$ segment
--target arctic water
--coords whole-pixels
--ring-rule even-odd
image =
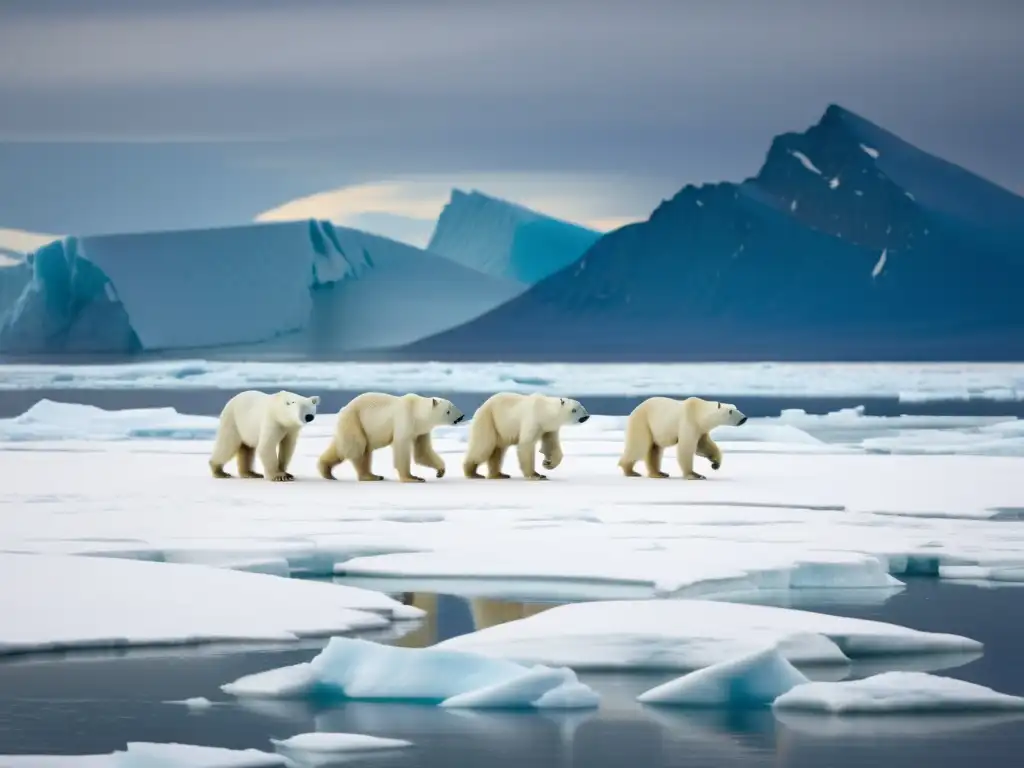
[[[449,710],[424,705],[356,702],[320,707],[307,702],[234,700],[218,688],[243,675],[310,660],[319,649],[306,642],[302,647],[186,650],[98,655],[38,656],[0,662],[0,754],[100,754],[123,748],[126,741],[174,742],[267,750],[268,740],[311,731],[355,732],[411,740],[413,750],[362,758],[347,757],[344,765],[461,766],[651,766],[786,766],[797,768],[926,765],[936,768],[956,768],[981,761],[994,768],[1015,766],[1024,748],[1022,720],[996,715],[841,717],[774,715],[770,711],[696,712],[638,704],[636,694],[673,675],[585,674],[580,677],[602,693],[601,709],[579,713],[543,713]],[[810,610],[897,623],[921,630],[951,632],[973,637],[985,643],[985,655],[964,665],[934,672],[1024,695],[1024,671],[1017,654],[1024,640],[1024,620],[1020,619],[1021,590],[1012,586],[989,588],[956,585],[921,578],[908,580],[908,588],[882,605],[857,607],[829,602],[800,605]],[[441,595],[423,627],[397,642],[403,645],[427,645],[474,629],[469,606],[463,598]],[[175,702],[205,696],[214,705],[196,710]]]

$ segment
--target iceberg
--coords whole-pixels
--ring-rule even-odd
[[[399,352],[409,359],[624,362],[751,360],[1019,360],[1024,354],[1024,309],[1016,287],[1024,281],[1024,198],[919,149],[848,110],[833,104],[810,130],[776,136],[758,173],[745,181],[688,186],[655,209],[647,221],[630,224],[601,237],[576,262],[538,282],[516,298],[460,326],[410,344]],[[701,328],[680,344],[679,328]]]
[[[699,600],[642,600],[638,601],[599,601],[562,605],[520,620],[497,625],[439,643],[435,648],[468,652],[525,663],[569,666],[574,669],[700,669],[761,651],[767,646],[776,646],[780,655],[789,662],[808,664],[845,663],[851,659],[888,655],[977,651],[983,646],[977,641],[956,635],[922,632],[891,624],[775,607]]]
[[[601,236],[599,232],[553,218],[516,204],[488,196],[475,190],[467,192],[454,188],[450,199],[441,212],[428,245],[427,250],[489,275],[510,279],[526,285],[534,284],[574,262]]]
[[[516,295],[523,288],[512,281],[491,277],[415,247],[322,221],[308,220],[210,229],[61,238],[33,253],[31,279],[4,317],[0,330],[0,353],[15,354],[105,353],[118,355],[204,348],[211,354],[228,354],[233,348],[296,356],[328,356],[339,353],[399,346],[466,321]]]
[[[251,749],[240,750],[173,743],[128,742],[125,750],[101,755],[0,755],[0,765],[4,768],[290,768],[284,756]]]
[[[246,676],[223,686],[224,692],[239,697],[290,698],[304,697],[419,702],[449,707],[552,708],[597,707],[597,695],[577,680],[571,669],[528,668],[513,662],[485,657],[471,652],[452,651],[434,647],[424,649],[393,647],[358,639],[335,637],[312,661]]]
[[[811,681],[798,670],[773,646],[752,654],[706,667],[642,692],[636,699],[643,703],[695,707],[749,708],[770,706],[778,697],[797,686]]]
[[[402,604],[382,594],[352,587],[282,578],[278,576],[193,565],[149,562],[112,558],[0,553],[0,583],[19,586],[15,589],[0,590],[0,656],[42,651],[208,643],[228,641],[264,641],[293,642],[300,638],[388,627],[393,620],[420,618],[425,614],[420,609]]]
[[[1024,711],[1024,698],[1001,693],[981,685],[921,672],[893,671],[858,680],[835,682],[813,682],[797,686],[777,698],[772,707],[782,710],[801,710],[837,714],[924,713],[952,712]]]

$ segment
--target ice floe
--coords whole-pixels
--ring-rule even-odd
[[[126,749],[103,755],[0,755],[0,768],[289,768],[284,756],[252,749],[236,750],[223,748],[171,743],[129,742]]]
[[[309,732],[295,735],[286,739],[271,739],[271,743],[280,751],[287,755],[301,756],[304,752],[316,756],[373,752],[407,748],[413,746],[411,741],[351,733],[319,732]]]
[[[306,697],[419,702],[454,708],[464,707],[566,709],[598,706],[598,697],[592,690],[580,683],[571,669],[529,668],[516,663],[472,653],[435,647],[426,649],[393,647],[356,639],[334,637],[312,661],[246,676],[221,687],[226,693],[240,697],[287,698]]]
[[[0,655],[52,650],[204,643],[222,641],[293,641],[304,636],[319,636],[385,627],[394,619],[419,618],[423,611],[402,604],[382,594],[355,588],[198,566],[132,561],[127,559],[0,553],[0,583],[18,586],[0,590]]]
[[[780,696],[796,686],[810,681],[798,670],[772,645],[760,651],[700,669],[647,690],[637,697],[641,703],[696,707],[748,708],[769,706]]]
[[[441,642],[436,649],[464,651],[518,662],[586,669],[697,669],[732,661],[772,646],[788,662],[808,664],[844,663],[851,659],[893,654],[940,653],[981,650],[980,642],[956,635],[923,632],[885,623],[782,608],[701,600],[643,600],[639,601],[599,601],[558,606],[526,618],[497,625]]]
[[[795,687],[778,697],[772,706],[777,709],[814,711],[837,714],[917,713],[1024,710],[1024,698],[1001,693],[981,685],[921,672],[893,671],[858,680],[835,682],[813,682]]]

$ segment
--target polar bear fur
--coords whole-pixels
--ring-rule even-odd
[[[424,482],[423,478],[411,474],[411,462],[435,469],[437,478],[445,476],[445,464],[433,449],[430,434],[436,426],[457,424],[464,419],[464,414],[449,400],[410,393],[402,396],[373,392],[361,394],[349,402],[339,413],[332,442],[319,459],[319,473],[326,479],[334,479],[332,469],[346,460],[352,461],[360,481],[378,481],[384,478],[371,472],[372,452],[391,445],[394,466],[402,482]]]
[[[318,396],[307,398],[289,391],[282,391],[272,394],[248,389],[237,394],[228,401],[221,412],[214,447],[209,463],[213,476],[217,478],[231,477],[224,470],[224,465],[235,456],[239,475],[244,478],[266,478],[272,481],[290,481],[295,479],[287,470],[293,455],[301,428],[313,420],[320,400]],[[265,476],[253,471],[253,457],[258,457],[263,467]]]
[[[583,406],[575,400],[538,394],[527,395],[505,392],[493,395],[480,406],[471,421],[468,445],[463,467],[466,478],[483,479],[476,469],[486,462],[488,470],[487,479],[509,479],[501,470],[507,449],[516,445],[519,465],[524,477],[530,480],[545,480],[546,476],[538,473],[534,467],[538,441],[544,458],[543,465],[545,469],[555,469],[563,459],[559,436],[559,429],[567,424],[584,422],[590,417]]]
[[[693,470],[694,454],[710,459],[713,470],[719,469],[722,459],[722,452],[708,434],[716,427],[725,425],[740,426],[748,418],[732,404],[692,397],[680,400],[663,397],[652,397],[639,404],[628,417],[625,434],[625,447],[618,465],[627,477],[641,476],[634,469],[635,462],[644,460],[649,478],[667,478],[667,474],[661,471],[661,461],[664,449],[676,445],[678,464],[685,479],[701,480],[706,478]]]

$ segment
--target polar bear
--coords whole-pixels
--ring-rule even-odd
[[[559,428],[570,423],[582,423],[590,419],[587,410],[576,400],[537,394],[527,395],[502,391],[488,398],[475,413],[470,425],[469,440],[463,466],[465,477],[475,479],[484,478],[476,471],[481,464],[486,463],[488,468],[487,479],[508,479],[510,475],[502,474],[501,469],[507,448],[517,445],[517,456],[523,476],[529,480],[546,480],[546,476],[538,473],[535,468],[535,455],[538,441],[544,458],[543,465],[545,469],[555,469],[562,461],[563,455],[559,439]]]
[[[320,457],[318,465],[320,473],[325,479],[334,479],[332,469],[347,459],[353,463],[360,481],[378,481],[384,478],[371,472],[372,452],[388,445],[392,447],[394,466],[402,482],[424,482],[423,478],[411,474],[411,462],[435,469],[437,478],[445,476],[445,464],[432,448],[430,431],[437,426],[458,424],[465,416],[450,400],[410,393],[402,396],[373,392],[361,394],[349,402],[339,413],[331,444]]]
[[[661,471],[661,461],[664,448],[677,445],[677,461],[685,479],[701,480],[706,478],[693,470],[694,454],[710,459],[712,469],[719,469],[722,459],[721,451],[708,434],[716,427],[726,425],[739,426],[746,422],[748,418],[732,404],[705,400],[695,397],[678,400],[665,397],[651,397],[636,407],[628,417],[625,434],[625,447],[618,465],[627,477],[641,476],[634,469],[635,462],[645,460],[648,478],[665,478],[669,475]]]
[[[313,421],[320,398],[316,396],[307,398],[288,391],[282,391],[272,394],[248,389],[237,394],[228,401],[221,413],[215,442],[209,465],[215,478],[231,477],[224,470],[224,465],[235,456],[239,474],[242,478],[261,478],[265,476],[253,471],[253,457],[259,457],[267,479],[273,481],[290,481],[295,479],[287,470],[295,449],[299,432],[304,425]]]

